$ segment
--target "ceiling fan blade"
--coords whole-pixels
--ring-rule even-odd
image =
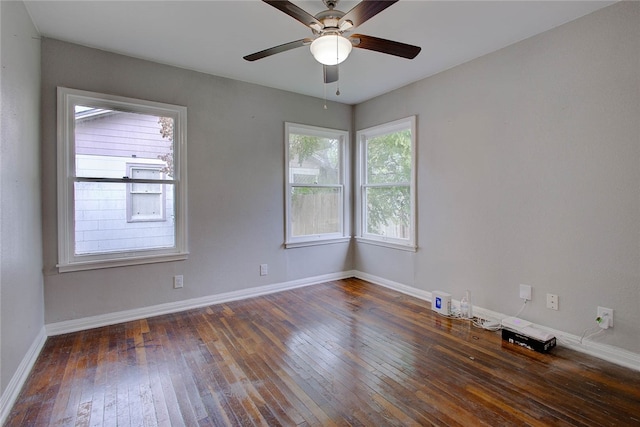
[[[338,81],[338,65],[333,65],[331,66],[327,65],[323,65],[323,70],[324,82],[325,84],[332,83]]]
[[[297,20],[303,24],[309,27],[321,28],[323,27],[322,23],[315,18],[315,17],[289,1],[283,0],[264,0],[262,1],[274,7]]]
[[[421,52],[421,47],[411,45],[403,43],[365,35],[359,34],[354,34],[349,37],[353,44],[353,47],[375,51],[404,58],[411,59],[415,58]]]
[[[382,0],[384,1],[376,0],[363,0],[354,7],[341,18],[338,24],[340,28],[344,22],[349,21],[356,27],[362,24],[385,9],[397,2],[399,0]]]
[[[309,38],[303,39],[287,43],[257,52],[243,57],[246,61],[253,61],[290,50],[307,45],[309,45],[313,40]]]

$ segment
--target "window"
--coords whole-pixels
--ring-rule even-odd
[[[186,228],[186,108],[184,107],[63,88],[58,88],[58,214],[59,258],[58,267],[61,272],[185,259],[187,255]]]
[[[348,193],[346,185],[346,153],[349,132],[289,123],[285,123],[286,185],[286,247],[304,246],[319,243],[329,243],[348,240],[348,231],[346,226],[348,217]]]
[[[152,182],[145,182],[141,180],[149,180],[156,181],[164,179],[162,172],[162,166],[158,166],[139,164],[129,164],[127,167],[128,172],[127,176],[140,181],[136,183],[128,183],[127,211],[127,222],[146,221],[166,221],[166,215],[164,191],[165,185]]]
[[[358,224],[358,239],[365,242],[415,251],[415,116],[407,118],[357,132],[358,150],[358,185],[359,191],[357,196]]]

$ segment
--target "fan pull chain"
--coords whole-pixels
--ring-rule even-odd
[[[338,77],[339,75],[339,61],[338,63],[339,57],[339,49],[338,42],[339,38],[337,36],[336,38],[336,66],[338,70]],[[336,96],[338,96],[340,95],[339,84],[339,78],[337,82],[337,87]]]
[[[327,97],[326,94],[326,90],[327,84],[325,83],[323,84],[324,96],[324,104],[323,109],[326,110],[327,110],[327,106],[326,101]]]

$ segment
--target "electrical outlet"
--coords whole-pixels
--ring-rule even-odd
[[[554,310],[558,310],[559,300],[559,299],[558,295],[548,293],[547,296],[547,301],[546,308]]]
[[[602,320],[597,320],[601,328],[606,329],[613,327],[613,309],[597,306],[597,318]],[[602,323],[607,321],[608,318],[608,323]]]
[[[532,299],[532,287],[529,285],[524,284],[520,284],[519,292],[520,298],[529,301]]]
[[[178,275],[174,276],[174,283],[173,281],[174,289],[176,289],[183,288],[184,284],[184,282],[183,275]]]
[[[260,276],[264,276],[268,275],[268,264],[260,264]]]

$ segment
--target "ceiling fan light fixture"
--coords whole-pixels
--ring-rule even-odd
[[[338,34],[329,34],[316,38],[311,44],[310,49],[312,54],[317,61],[324,65],[336,65],[346,60],[352,49],[352,44],[348,39]]]

